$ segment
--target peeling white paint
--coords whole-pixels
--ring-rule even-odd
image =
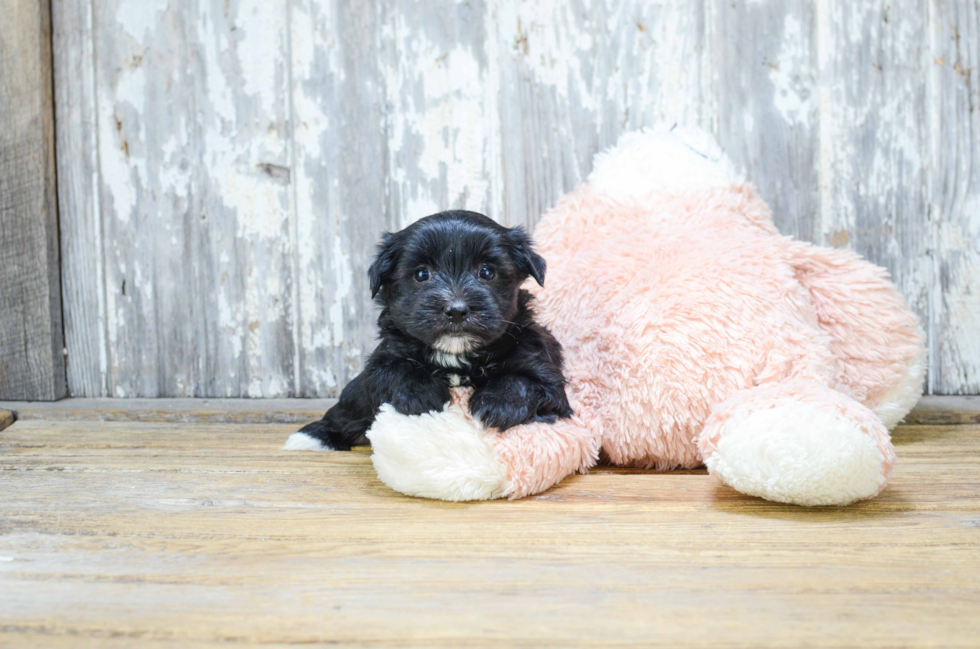
[[[138,41],[142,41],[145,37],[147,32],[152,30],[158,22],[160,13],[167,10],[171,0],[139,0],[141,1],[120,2],[115,17],[116,23],[130,36]]]
[[[236,49],[237,58],[243,72],[241,90],[259,101],[262,114],[275,115],[283,99],[268,91],[277,85],[277,76],[283,73],[282,67],[285,62],[282,55],[285,49],[286,25],[279,11],[271,22],[269,12],[265,9],[270,6],[269,0],[238,0],[236,15],[236,35],[239,39]]]
[[[96,163],[102,183],[93,192],[102,221],[91,235],[94,250],[102,250],[96,286],[102,349],[68,349],[73,362],[100,365],[108,394],[121,396],[214,394],[220,396],[336,395],[371,349],[376,311],[369,303],[365,274],[377,236],[435,211],[455,207],[482,211],[509,225],[528,224],[590,172],[592,155],[626,130],[665,121],[706,127],[735,149],[790,228],[807,222],[818,242],[851,246],[893,267],[898,284],[931,325],[933,385],[946,391],[980,384],[977,289],[980,198],[973,153],[980,117],[971,111],[980,82],[973,32],[961,30],[963,44],[951,37],[955,21],[976,22],[977,8],[968,2],[928,3],[927,15],[915,0],[897,0],[886,5],[679,0],[567,3],[491,0],[485,4],[335,3],[322,0],[237,0],[197,3],[194,15],[168,0],[118,0],[92,13],[98,41],[82,54],[88,71],[68,81],[92,85]],[[730,61],[749,31],[767,58]]]
[[[386,93],[395,108],[389,140],[391,183],[399,189],[401,227],[425,216],[448,208],[469,209],[486,213],[492,184],[498,178],[487,157],[488,141],[494,137],[483,86],[486,73],[476,56],[484,51],[481,42],[476,47],[459,43],[432,42],[423,31],[413,28],[411,21],[418,18],[414,9],[408,9],[412,14],[396,12],[391,15],[389,28],[399,49],[397,63],[385,71]]]
[[[785,18],[779,56],[775,62],[769,63],[770,69],[769,77],[773,85],[774,91],[773,102],[775,107],[788,124],[800,124],[809,126],[812,122],[815,98],[810,89],[809,80],[800,78],[797,71],[808,68],[810,53],[807,46],[808,42],[803,33],[804,27],[797,16],[790,14]]]
[[[330,307],[330,320],[331,342],[333,346],[338,346],[345,342],[344,327],[345,318],[344,305],[352,295],[353,289],[353,279],[351,275],[351,262],[345,244],[339,237],[335,237],[332,242],[331,257],[331,267],[333,271],[333,279],[336,285],[333,303]]]

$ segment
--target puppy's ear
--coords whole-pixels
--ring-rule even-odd
[[[378,245],[375,259],[368,271],[372,298],[376,297],[382,286],[389,281],[396,267],[402,248],[402,240],[398,233],[385,233],[381,241]]]
[[[533,277],[540,286],[544,286],[546,270],[546,261],[534,251],[531,239],[522,227],[518,226],[510,230],[508,234],[511,244],[513,260],[518,270],[523,274]]]

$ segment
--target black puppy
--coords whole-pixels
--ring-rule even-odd
[[[383,308],[379,318],[380,344],[368,359],[364,370],[345,387],[337,404],[321,420],[307,425],[291,438],[286,448],[325,448],[348,451],[370,427],[381,405],[388,402],[401,414],[414,415],[441,410],[450,399],[449,388],[463,384],[474,387],[469,409],[485,426],[503,429],[532,421],[552,421],[572,414],[564,389],[561,346],[551,334],[533,319],[530,294],[519,287],[530,276],[543,286],[546,267],[544,259],[533,251],[530,237],[520,228],[506,229],[480,213],[451,211],[428,216],[399,232],[385,235],[369,272],[371,292]]]

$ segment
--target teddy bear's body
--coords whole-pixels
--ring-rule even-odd
[[[466,393],[459,392],[445,412],[409,418],[384,407],[370,433],[378,475],[391,486],[408,494],[456,500],[525,496],[546,489],[570,473],[585,471],[601,459],[614,464],[664,469],[707,465],[710,471],[738,490],[775,500],[808,505],[845,503],[875,495],[884,485],[895,455],[887,431],[905,415],[921,394],[924,344],[914,316],[881,269],[848,252],[817,247],[778,235],[767,207],[752,187],[740,182],[712,142],[698,133],[658,132],[632,133],[599,159],[589,182],[561,200],[540,222],[534,236],[549,265],[546,287],[537,290],[536,313],[564,346],[569,398],[576,416],[553,424],[529,424],[502,433],[481,430],[465,413]]]

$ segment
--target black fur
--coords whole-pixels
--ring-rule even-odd
[[[380,342],[362,372],[343,389],[339,401],[324,417],[300,430],[333,449],[346,450],[361,440],[383,403],[390,403],[399,413],[412,415],[441,410],[448,401],[451,381],[475,387],[469,409],[484,425],[502,430],[531,421],[552,421],[572,414],[564,389],[561,346],[548,331],[534,321],[530,294],[519,287],[530,276],[543,286],[546,270],[545,260],[534,252],[530,237],[520,228],[507,229],[479,213],[452,211],[428,216],[400,232],[385,234],[369,272],[370,290],[383,309],[379,318]],[[467,350],[458,356],[445,353],[455,350],[449,338],[467,339]]]

